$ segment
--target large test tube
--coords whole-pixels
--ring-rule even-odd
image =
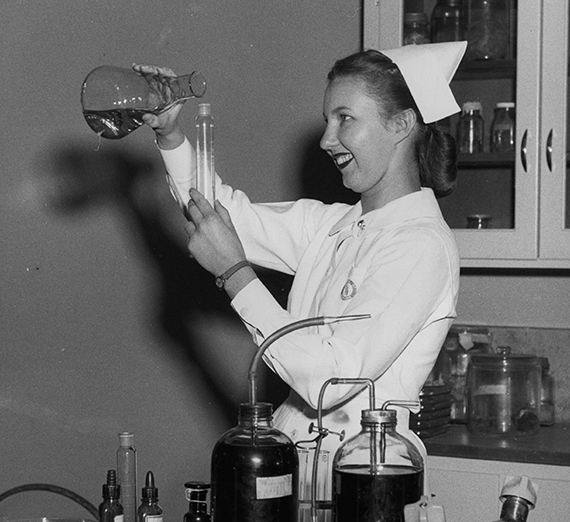
[[[206,103],[199,104],[199,111],[196,120],[196,143],[197,165],[196,174],[196,189],[203,194],[213,207],[215,199],[214,162],[213,136],[214,124],[211,112],[211,105]]]

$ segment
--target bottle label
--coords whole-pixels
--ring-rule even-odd
[[[118,515],[115,515],[113,518],[113,522],[124,522],[124,515],[122,514]]]
[[[163,515],[161,514],[159,515],[145,515],[144,519],[145,521],[146,522],[162,522],[163,520]]]
[[[256,499],[265,499],[278,498],[292,495],[292,484],[293,486],[292,474],[285,474],[287,475],[268,477],[256,477]]]

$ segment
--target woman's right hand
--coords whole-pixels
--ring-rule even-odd
[[[154,130],[159,148],[166,150],[170,150],[176,148],[182,144],[184,140],[184,135],[180,126],[178,119],[183,103],[183,102],[176,104],[169,109],[158,114],[147,113],[143,116],[143,120]],[[133,70],[142,74],[158,74],[175,77],[176,75],[171,69],[167,68],[148,65],[133,64]]]

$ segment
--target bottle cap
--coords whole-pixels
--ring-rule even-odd
[[[198,115],[201,116],[207,116],[211,115],[211,105],[208,103],[202,103],[198,105]]]
[[[418,12],[412,12],[408,13],[404,13],[404,22],[416,22],[423,23],[428,22],[428,18],[426,13]]]
[[[496,108],[515,108],[515,103],[513,102],[497,102],[496,104]]]
[[[538,485],[525,476],[506,476],[504,484],[500,496],[501,500],[505,500],[505,498],[510,496],[522,498],[531,504],[531,509],[533,509],[536,504],[538,488]]]
[[[477,111],[481,112],[482,110],[482,106],[481,102],[473,101],[475,102],[466,102],[464,103],[462,108],[462,112],[465,113],[472,111]]]
[[[150,499],[156,501],[158,500],[158,490],[155,486],[154,477],[152,471],[148,471],[146,476],[145,487],[142,488],[142,499]]]
[[[120,442],[120,446],[127,447],[129,447],[133,445],[134,434],[129,432],[122,432],[118,434]]]

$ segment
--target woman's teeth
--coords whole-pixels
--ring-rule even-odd
[[[342,169],[348,165],[353,158],[352,154],[344,154],[336,156],[335,157],[335,162],[338,168]]]

